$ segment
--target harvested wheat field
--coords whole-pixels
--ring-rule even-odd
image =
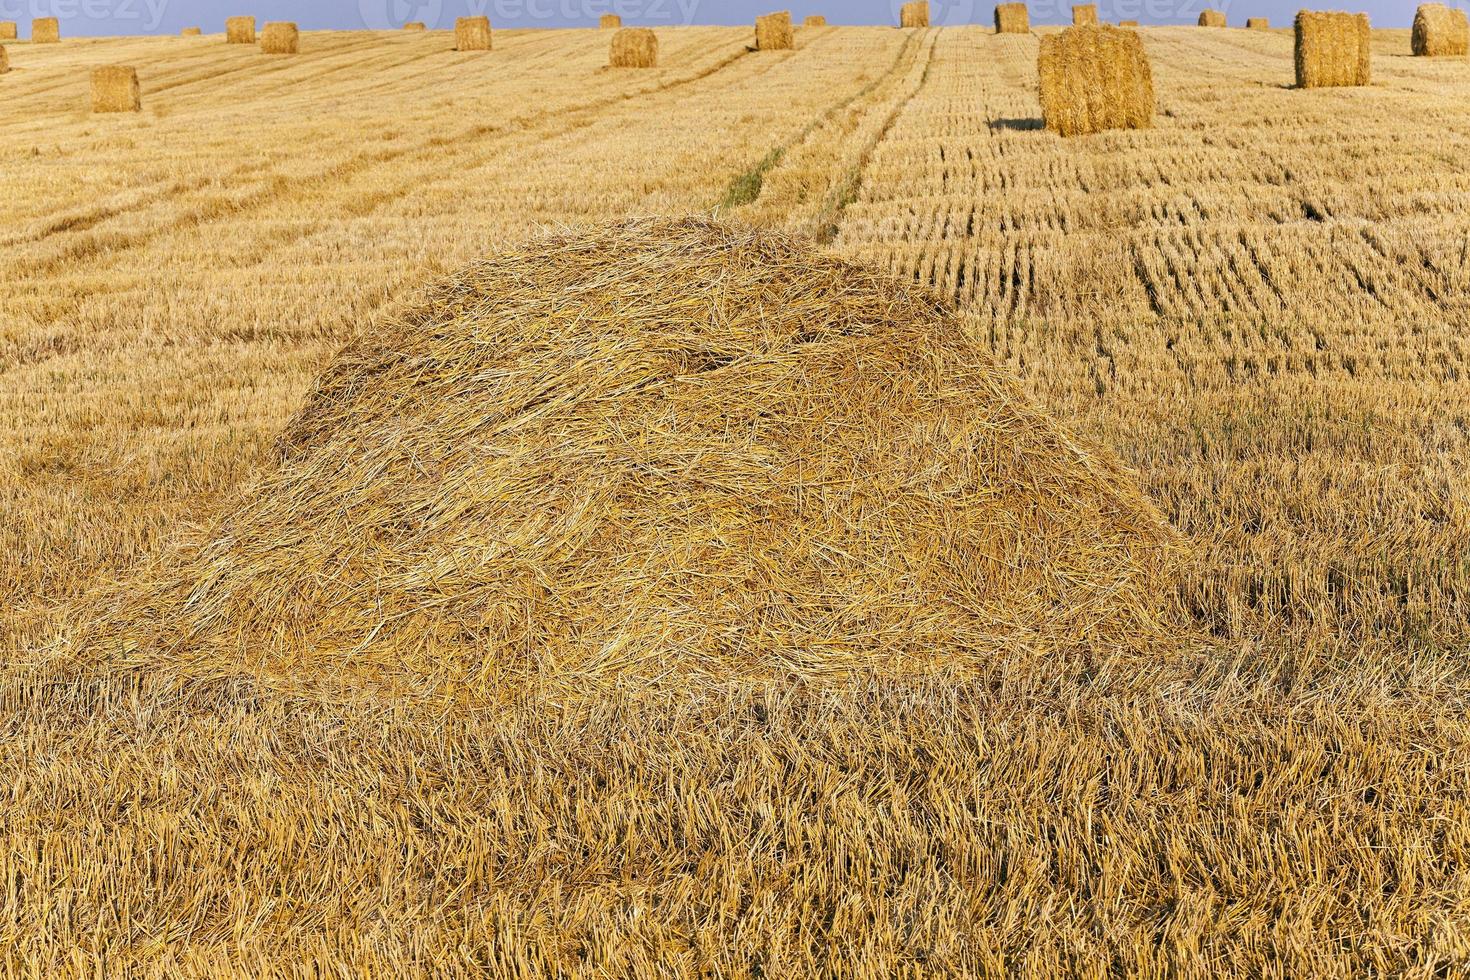
[[[1416,57],[1408,28],[1370,32],[1371,86],[1298,89],[1292,33],[1164,27],[1135,32],[1155,90],[1150,127],[1060,136],[1043,124],[1040,47],[1058,28],[1000,34],[987,24],[900,32],[891,24],[799,32],[791,48],[752,52],[750,26],[660,29],[657,70],[610,72],[608,31],[496,28],[491,55],[461,56],[446,31],[312,32],[293,58],[263,58],[255,47],[136,36],[10,47],[0,148],[0,732],[0,971],[9,976],[1023,976],[1465,976],[1470,970],[1470,138],[1464,60]],[[92,70],[135,66],[142,111],[86,113]]]

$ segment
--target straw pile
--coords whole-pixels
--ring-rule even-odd
[[[50,17],[32,20],[32,32],[31,41],[36,44],[49,43],[60,43],[60,26],[58,18]]]
[[[1364,86],[1370,83],[1370,23],[1366,14],[1356,14],[1300,11],[1295,22],[1295,60],[1298,88]]]
[[[1248,18],[1246,22],[1247,29],[1265,31],[1270,30],[1270,23],[1268,18]]]
[[[407,22],[403,25],[402,30],[412,32],[422,32],[427,30],[427,25],[423,22]]]
[[[1419,7],[1413,24],[1412,39],[1412,49],[1415,56],[1428,57],[1463,57],[1470,53],[1470,21],[1464,11],[1439,4],[1426,4]]]
[[[135,666],[198,682],[246,674],[273,688],[412,691],[434,686],[469,700],[542,678],[582,695],[600,685],[696,678],[780,680],[872,669],[890,673],[975,668],[1016,650],[1130,649],[1160,635],[1176,539],[1110,456],[1085,449],[1033,407],[985,348],[969,340],[952,311],[909,283],[824,255],[810,244],[692,219],[641,221],[543,239],[449,277],[417,307],[369,330],[330,367],[279,442],[279,464],[244,495],[200,548],[178,557],[96,629]]]
[[[136,69],[126,66],[101,66],[91,70],[91,84],[92,112],[99,113],[135,112],[141,109],[140,87]]]
[[[755,25],[757,50],[786,50],[794,48],[794,33],[790,12],[777,12],[758,17]]]
[[[1097,7],[1094,3],[1084,5],[1076,5],[1072,7],[1073,26],[1096,26],[1100,24]]]
[[[299,33],[297,25],[291,22],[272,22],[266,24],[261,34],[260,45],[262,53],[276,55],[297,54],[299,49]]]
[[[472,16],[457,18],[455,29],[456,51],[492,51],[492,41],[491,26],[487,16]]]
[[[612,38],[609,66],[615,68],[651,68],[657,66],[659,45],[658,39],[653,29],[643,28],[625,28],[617,31]]]
[[[600,19],[600,28],[605,30],[608,29],[621,29],[622,25],[622,19],[620,15],[614,14],[603,14]]]
[[[824,15],[809,15],[804,19],[803,26],[809,28],[825,27],[829,25],[827,19]]]
[[[904,28],[926,28],[930,26],[930,9],[928,0],[912,0],[912,2],[904,3],[900,10],[900,26]]]
[[[1108,26],[1071,28],[1042,38],[1039,57],[1040,95],[1046,127],[1063,136],[1084,135],[1117,128],[1137,129],[1151,127],[1156,105],[1151,70],[1138,32]]]
[[[998,34],[1010,33],[1025,34],[1030,32],[1029,13],[1025,3],[1001,3],[995,9],[995,29]]]
[[[1226,14],[1221,11],[1213,9],[1206,9],[1199,14],[1198,26],[1204,27],[1221,28],[1227,27],[1227,21]]]
[[[18,39],[18,26],[16,22],[10,21],[4,21],[0,23],[0,40],[14,40]]]
[[[234,16],[226,19],[226,42],[230,44],[256,44],[256,19],[252,16]]]
[[[199,27],[187,27],[182,29],[181,36],[192,37],[202,36],[202,29]]]

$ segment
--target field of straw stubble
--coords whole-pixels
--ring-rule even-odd
[[[0,168],[0,975],[1455,976],[1470,970],[1470,305],[1470,66],[1408,57],[1408,32],[1375,32],[1371,88],[1297,91],[1290,32],[1145,30],[1160,108],[1152,129],[1062,141],[1039,127],[1035,37],[976,29],[799,28],[794,51],[750,52],[747,29],[662,30],[657,69],[608,71],[606,33],[496,31],[493,53],[453,52],[446,33],[303,33],[299,56],[270,60],[213,36],[10,45]],[[140,69],[142,113],[89,116],[88,69],[110,63]],[[645,222],[582,239],[564,229],[590,221],[717,212],[720,222]]]

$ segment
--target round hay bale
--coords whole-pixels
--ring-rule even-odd
[[[930,6],[928,0],[914,0],[903,4],[900,10],[900,27],[905,28],[926,28],[930,26]]]
[[[266,24],[261,34],[260,48],[263,53],[273,55],[293,55],[299,52],[299,31],[297,25],[291,22],[272,22]]]
[[[233,16],[226,19],[226,43],[233,44],[245,44],[254,45],[257,39],[256,32],[256,19],[252,16]]]
[[[449,691],[489,701],[546,678],[575,695],[603,685],[817,678],[877,670],[890,675],[978,669],[1015,650],[1136,649],[1162,634],[1178,540],[1111,455],[1083,445],[1036,409],[986,348],[969,339],[952,310],[913,284],[827,256],[812,244],[693,220],[645,220],[537,240],[449,277],[418,305],[369,330],[329,368],[280,440],[277,467],[244,492],[202,546],[181,555],[116,608],[125,625],[96,630],[131,659],[189,679],[249,675],[267,686]]]
[[[816,28],[828,26],[827,18],[823,15],[809,15],[804,19],[803,26],[807,28]]]
[[[1228,27],[1226,15],[1223,11],[1212,9],[1206,9],[1199,14],[1198,26],[1204,27],[1221,28]]]
[[[425,22],[406,22],[402,27],[402,31],[413,32],[423,32],[427,30],[427,26]]]
[[[658,37],[652,29],[644,28],[625,28],[617,31],[612,37],[609,66],[615,68],[652,68],[657,66],[659,46]]]
[[[1246,24],[1247,29],[1265,31],[1270,30],[1270,23],[1269,18],[1257,17],[1247,19]]]
[[[61,39],[59,18],[54,17],[37,18],[32,21],[31,42],[37,44],[59,43]]]
[[[186,37],[197,37],[202,36],[202,28],[198,27],[186,27],[181,30],[181,36]]]
[[[1413,25],[1412,36],[1412,48],[1414,56],[1427,57],[1464,57],[1470,54],[1470,23],[1464,10],[1449,7],[1442,4],[1426,4],[1418,7]]]
[[[1139,32],[1107,26],[1072,28],[1042,37],[1038,65],[1041,101],[1046,128],[1066,137],[1090,134],[1112,129],[1138,129],[1152,127],[1156,106],[1151,69]]]
[[[0,21],[0,40],[18,40],[18,24],[13,21]]]
[[[1083,5],[1073,5],[1072,10],[1073,26],[1098,26],[1100,23],[1097,6],[1093,3]]]
[[[471,16],[457,18],[455,29],[456,50],[461,52],[470,51],[492,51],[492,32],[488,16]]]
[[[1017,34],[1030,34],[1029,12],[1025,3],[1012,2],[997,5],[994,14],[996,34],[1012,33]]]
[[[757,17],[755,25],[756,37],[755,50],[794,50],[794,32],[789,11],[781,11]]]
[[[599,27],[604,30],[616,30],[622,28],[622,16],[615,14],[603,14],[600,18]]]
[[[1371,69],[1370,24],[1366,14],[1300,11],[1295,19],[1295,63],[1298,88],[1367,86],[1370,82]]]
[[[135,68],[128,66],[102,66],[91,69],[91,92],[92,112],[100,113],[136,112],[141,110],[141,97],[138,76]]]

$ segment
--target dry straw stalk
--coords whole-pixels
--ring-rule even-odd
[[[607,30],[611,29],[614,30],[622,28],[622,19],[620,15],[614,14],[603,14],[600,19],[599,25],[601,29]]]
[[[1270,29],[1270,23],[1268,18],[1259,17],[1261,18],[1248,18],[1246,22],[1247,29],[1265,31]]]
[[[252,16],[233,16],[226,19],[226,42],[230,44],[248,44],[252,45],[256,43],[256,19]]]
[[[1369,84],[1371,71],[1370,24],[1367,14],[1300,11],[1295,22],[1295,62],[1298,88],[1363,86]]]
[[[625,28],[617,31],[612,38],[609,66],[615,68],[652,68],[657,66],[659,46],[658,37],[652,29],[644,28]]]
[[[1204,27],[1223,28],[1228,26],[1226,14],[1222,11],[1213,9],[1206,9],[1199,14],[1198,26]]]
[[[291,22],[272,22],[266,24],[261,34],[260,47],[263,53],[275,55],[285,55],[299,53],[299,31],[297,25]]]
[[[99,66],[91,71],[91,86],[92,112],[99,113],[137,112],[141,109],[140,86],[136,69],[129,66]]]
[[[1072,28],[1042,38],[1039,57],[1040,95],[1046,127],[1063,136],[1084,135],[1110,129],[1137,129],[1151,127],[1156,107],[1151,69],[1138,32],[1106,26]]]
[[[1465,11],[1440,4],[1426,4],[1419,7],[1413,24],[1412,39],[1413,55],[1423,57],[1464,57],[1470,53],[1470,24]]]
[[[490,22],[487,16],[458,17],[455,28],[456,51],[492,51],[492,35]]]
[[[1014,2],[998,4],[995,10],[995,29],[998,34],[1012,33],[1019,34],[1025,34],[1030,33],[1029,13],[1025,3]]]
[[[18,26],[16,22],[12,21],[0,21],[0,40],[16,40],[18,37]]]
[[[1097,6],[1092,4],[1074,5],[1072,8],[1073,26],[1096,26],[1100,24]]]
[[[900,26],[904,28],[926,28],[930,26],[930,8],[928,0],[913,0],[902,5],[900,12]]]
[[[60,24],[58,19],[54,17],[34,19],[32,25],[32,43],[60,43]]]
[[[755,24],[757,50],[788,50],[794,48],[794,33],[790,12],[785,11],[773,13],[758,17]]]
[[[804,19],[803,26],[808,28],[825,27],[829,25],[826,17],[822,15],[809,15]]]

